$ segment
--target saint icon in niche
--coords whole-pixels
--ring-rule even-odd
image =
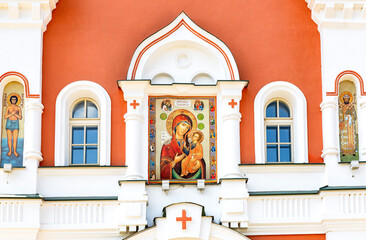
[[[161,179],[205,179],[206,165],[202,157],[203,156],[201,144],[197,142],[203,141],[203,134],[195,134],[197,127],[197,121],[195,116],[189,111],[182,108],[171,113],[168,117],[166,128],[169,133],[172,137],[172,139],[164,144],[161,151],[160,162]],[[188,169],[189,161],[187,163],[187,158],[191,157],[195,154],[193,163],[192,164],[192,168]],[[189,137],[192,133],[197,139],[189,141]],[[195,140],[195,148],[193,145]]]
[[[2,129],[1,133],[2,137],[1,144],[1,167],[6,163],[11,163],[14,167],[19,167],[23,166],[23,154],[24,132],[24,109],[23,105],[24,97],[24,89],[23,85],[17,82],[10,82],[5,86],[3,96],[2,125]]]
[[[351,158],[358,156],[357,145],[357,121],[356,106],[353,94],[349,91],[345,91],[341,93],[339,100],[339,130],[340,140],[341,160],[347,160],[344,158],[350,158],[348,160],[352,160]]]
[[[6,126],[5,127],[7,135],[7,141],[9,150],[7,154],[10,158],[11,154],[14,154],[16,158],[20,155],[17,152],[17,145],[19,129],[19,122],[22,118],[22,113],[21,108],[17,105],[19,105],[21,101],[19,95],[15,93],[13,93],[9,95],[8,99],[8,104],[9,104],[5,111]]]

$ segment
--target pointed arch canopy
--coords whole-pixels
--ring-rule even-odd
[[[227,46],[219,39],[198,26],[183,12],[170,24],[146,39],[137,47],[130,64],[128,72],[127,79],[131,80],[140,79],[152,79],[152,83],[169,84],[176,82],[201,84],[208,83],[216,83],[217,80],[240,80],[236,63],[232,54]],[[166,77],[169,76],[168,82]]]

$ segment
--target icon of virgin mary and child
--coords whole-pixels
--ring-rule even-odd
[[[162,147],[160,159],[160,167],[161,179],[178,179],[182,180],[205,179],[206,177],[206,165],[203,156],[203,149],[201,143],[204,137],[203,133],[197,129],[197,121],[194,115],[190,112],[182,108],[171,113],[168,118],[166,123],[167,131],[171,134],[172,139],[164,144]]]

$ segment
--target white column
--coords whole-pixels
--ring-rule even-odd
[[[44,108],[39,98],[29,98],[26,100],[25,129],[25,139],[24,154],[26,161],[31,160],[36,160],[39,162],[43,160],[41,150],[41,127],[43,108]]]
[[[135,180],[146,179],[148,175],[148,156],[147,158],[148,144],[147,120],[148,102],[147,95],[145,89],[149,82],[144,81],[130,81],[120,81],[119,84],[124,93],[124,98],[127,103],[127,112],[124,116],[126,124],[126,150],[125,148],[126,155],[126,163],[127,167],[126,179]]]
[[[40,98],[27,98],[25,105],[25,110],[24,143],[24,153],[23,164],[27,169],[27,186],[28,193],[37,193],[37,169],[39,165],[39,162],[43,160],[41,150],[41,127],[43,108]]]
[[[366,159],[366,127],[364,123],[366,119],[366,100],[361,99],[366,97],[361,97],[359,106],[360,106],[357,112],[358,116],[358,128],[359,148],[359,160],[361,161],[365,161]]]
[[[338,133],[337,128],[338,130],[338,103],[337,96],[333,97],[327,96],[320,106],[322,113],[323,138],[323,149],[321,157],[324,159],[324,163],[326,163],[325,174],[325,179],[327,184],[331,185],[336,184],[337,180],[338,164],[339,149],[338,144],[339,140]]]
[[[141,149],[142,147],[141,139],[142,139],[143,122],[145,119],[143,114],[139,112],[140,106],[135,109],[130,105],[135,101],[141,106],[141,99],[134,98],[134,99],[127,100],[128,108],[128,112],[124,116],[126,124],[126,150],[125,148],[126,156],[126,165],[128,166],[127,173],[127,177],[130,179],[143,179],[144,177],[141,170],[143,168],[142,153]]]
[[[218,166],[218,178],[242,178],[243,176],[240,172],[239,168],[240,160],[240,126],[241,116],[239,109],[242,91],[244,85],[239,83],[240,85],[228,82],[226,83],[220,83],[220,92],[217,100],[218,102],[217,106],[219,106],[218,111],[218,132],[217,136],[219,144],[217,150],[218,158],[217,162]]]

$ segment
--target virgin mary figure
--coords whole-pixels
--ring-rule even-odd
[[[181,162],[185,157],[189,155],[190,148],[190,144],[188,140],[188,135],[191,130],[195,130],[197,127],[197,121],[192,113],[188,111],[183,109],[179,109],[171,113],[168,118],[167,123],[167,131],[171,134],[172,138],[171,140],[165,143],[162,147],[160,158],[160,171],[161,179],[194,179],[205,178],[205,164],[202,158],[201,163],[201,167],[195,172],[182,177],[180,176],[182,171]]]

